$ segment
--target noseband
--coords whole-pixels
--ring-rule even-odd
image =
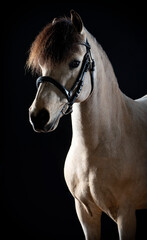
[[[68,102],[65,104],[61,112],[62,112],[63,115],[66,115],[72,112],[72,107],[76,99],[79,95],[82,89],[84,78],[85,73],[89,70],[90,71],[91,79],[91,90],[90,94],[92,93],[94,85],[94,78],[93,73],[95,69],[95,63],[93,59],[92,58],[90,48],[91,50],[91,48],[87,40],[86,41],[85,43],[80,43],[85,46],[86,46],[86,52],[83,58],[82,66],[78,76],[74,84],[70,90],[69,91],[62,85],[59,82],[48,76],[43,76],[39,77],[36,81],[36,87],[38,88],[40,83],[47,82],[49,82],[58,88],[66,97]],[[65,112],[65,109],[68,104],[68,108]]]

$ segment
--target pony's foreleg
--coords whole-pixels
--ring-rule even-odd
[[[126,207],[118,211],[117,223],[118,227],[119,237],[120,240],[135,240],[136,230],[136,221],[135,210],[130,207],[126,208]]]
[[[100,239],[101,227],[101,210],[92,207],[90,208],[90,212],[87,211],[83,204],[76,199],[75,198],[75,203],[77,215],[81,224],[85,237],[86,240],[98,240]]]

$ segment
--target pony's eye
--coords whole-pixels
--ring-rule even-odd
[[[77,68],[79,66],[80,62],[79,60],[74,60],[70,62],[69,65],[70,69]]]

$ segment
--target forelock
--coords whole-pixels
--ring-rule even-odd
[[[71,22],[72,21],[68,18],[59,18],[54,21],[54,23],[50,23],[40,32],[31,46],[28,61],[27,60],[28,67],[32,68],[32,70],[37,72],[40,70],[39,63],[40,62],[43,64],[49,61],[53,64],[62,62],[63,61],[67,60],[70,55],[79,50],[79,45],[82,41],[82,36],[76,30]]]

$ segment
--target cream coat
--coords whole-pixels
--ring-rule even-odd
[[[109,216],[117,223],[120,240],[131,240],[135,239],[136,220],[135,213],[136,209],[142,209],[147,208],[147,95],[135,101],[126,96],[120,91],[111,63],[103,50],[92,35],[83,27],[81,19],[79,15],[72,11],[71,18],[73,23],[83,36],[84,40],[87,38],[91,46],[91,52],[96,64],[94,79],[94,92],[89,96],[91,88],[90,75],[87,71],[85,76],[83,88],[77,102],[73,105],[72,122],[72,129],[73,133],[71,145],[65,163],[64,174],[67,185],[75,200],[77,214],[85,235],[85,240],[96,240],[100,239],[100,225],[101,213],[104,212]],[[60,91],[48,83],[43,83],[39,88],[36,97],[30,109],[30,114],[35,114],[42,108],[46,108],[50,115],[49,123],[54,123],[54,130],[57,126],[59,121],[55,121],[66,100]],[[78,68],[71,74],[67,68],[67,64],[64,63],[59,65],[52,67],[47,64],[41,67],[42,71],[42,75],[53,77],[66,87],[70,88],[79,72]],[[75,56],[82,61],[85,52],[85,46],[81,45],[80,50]]]

